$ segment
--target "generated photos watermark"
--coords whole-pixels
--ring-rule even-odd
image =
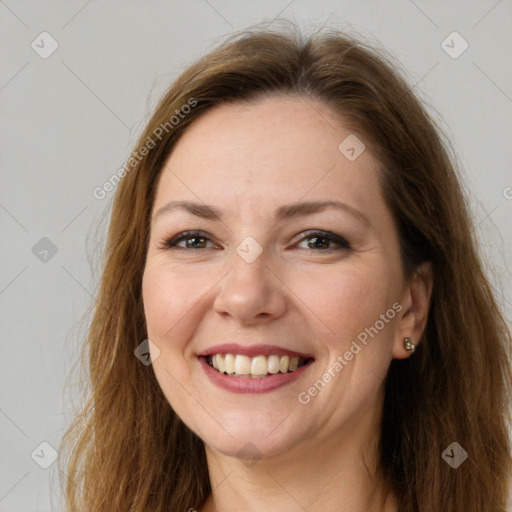
[[[330,381],[338,375],[349,363],[369,342],[369,337],[372,339],[404,308],[400,303],[396,302],[385,313],[381,314],[378,320],[371,326],[360,332],[352,342],[349,349],[342,355],[339,355],[334,363],[322,374],[321,378],[316,380],[307,390],[299,393],[297,398],[302,405],[306,405],[324,389]]]
[[[136,167],[141,160],[158,144],[157,140],[161,141],[164,134],[170,133],[180,122],[197,104],[197,99],[191,98],[184,104],[180,108],[175,110],[175,115],[172,115],[167,122],[160,124],[146,139],[145,143],[140,147],[132,152],[126,163],[114,173],[100,186],[93,188],[93,195],[95,199],[102,200],[107,196],[109,192],[113,191],[123,177]]]

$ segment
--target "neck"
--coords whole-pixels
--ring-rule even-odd
[[[344,429],[336,436],[327,436],[323,439],[307,439],[290,451],[280,455],[262,458],[251,463],[232,457],[225,456],[207,446],[206,451],[212,491],[201,512],[225,512],[243,510],[249,512],[259,510],[286,512],[304,510],[310,512],[334,510],[338,512],[394,512],[398,510],[394,495],[390,492],[386,499],[386,486],[384,480],[377,470],[379,414]]]

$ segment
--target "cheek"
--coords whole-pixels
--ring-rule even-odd
[[[307,303],[312,315],[320,320],[319,325],[322,330],[334,344],[340,344],[352,339],[365,329],[373,325],[383,313],[391,307],[394,301],[395,291],[391,274],[383,272],[380,265],[359,267],[355,264],[342,269],[330,268],[323,272],[301,277],[302,287],[301,296],[307,297]]]
[[[165,329],[165,324],[169,322],[169,318],[173,311],[173,306],[174,298],[165,282],[162,275],[155,269],[151,267],[146,267],[143,277],[142,292],[145,315],[149,338],[160,338],[159,333]]]
[[[374,264],[354,265],[335,272],[331,271],[316,282],[323,287],[310,287],[311,298],[310,306],[328,327],[323,329],[327,334],[318,338],[328,360],[325,368],[330,368],[336,373],[345,375],[331,389],[331,393],[348,393],[355,401],[357,397],[372,397],[385,376],[391,361],[396,321],[396,312],[393,308],[397,298],[396,275],[380,262]],[[343,358],[340,364],[339,356]]]
[[[190,283],[180,283],[175,274],[163,265],[150,264],[146,266],[143,277],[142,291],[148,338],[158,347],[158,356],[153,359],[153,370],[161,388],[169,403],[178,414],[186,412],[186,396],[180,383],[187,382],[189,378],[187,365],[184,358],[184,353],[188,337],[187,322],[187,313],[191,314],[192,303],[198,299],[191,292]]]
[[[146,267],[143,278],[143,296],[144,308],[148,331],[148,335],[153,336],[157,339],[162,339],[171,336],[173,332],[184,324],[188,315],[193,315],[195,308],[199,307],[202,294],[204,293],[204,287],[198,286],[190,276],[186,278],[179,278],[180,273],[175,270],[171,271],[163,265],[154,265]]]

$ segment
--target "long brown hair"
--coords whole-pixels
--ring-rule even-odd
[[[201,506],[211,492],[203,442],[178,419],[160,389],[152,369],[134,356],[134,350],[147,337],[141,290],[152,207],[160,171],[181,134],[204,112],[223,102],[252,101],[275,92],[319,99],[340,115],[346,125],[364,135],[382,165],[381,184],[385,199],[394,217],[400,237],[404,274],[410,277],[421,262],[432,261],[434,286],[428,323],[416,353],[408,359],[392,361],[387,378],[380,448],[380,469],[397,497],[400,512],[430,512],[505,511],[512,465],[508,432],[511,379],[510,357],[511,336],[483,270],[464,193],[449,144],[390,58],[375,48],[335,30],[321,30],[305,38],[292,24],[282,24],[278,30],[256,27],[234,35],[187,69],[172,85],[158,105],[137,144],[130,166],[125,168],[115,194],[100,283],[83,357],[88,357],[89,388],[88,402],[65,432],[60,454],[69,452],[69,461],[59,463],[69,512],[144,512],[183,511]],[[467,460],[455,470],[442,458],[442,452],[455,441],[469,454]]]

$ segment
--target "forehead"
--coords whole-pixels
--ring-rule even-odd
[[[380,163],[372,156],[369,146],[354,160],[350,161],[340,147],[347,140],[364,142],[364,136],[355,133],[345,126],[342,119],[323,102],[297,96],[272,96],[250,103],[232,103],[216,106],[193,122],[176,145],[163,168],[158,187],[155,208],[173,198],[192,199],[236,209],[272,206],[302,199],[324,199],[345,200],[362,207],[376,207],[381,200],[377,177]]]

